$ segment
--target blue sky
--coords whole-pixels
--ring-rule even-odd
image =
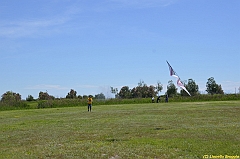
[[[240,17],[240,1],[236,0],[229,1],[225,0],[194,0],[97,0],[24,0],[20,1],[10,0],[0,1],[0,94],[10,91],[20,93],[23,99],[32,94],[36,99],[41,90],[57,97],[65,97],[71,88],[76,90],[78,95],[104,93],[107,97],[111,97],[110,86],[119,89],[123,86],[135,87],[141,79],[148,85],[156,85],[159,80],[164,86],[162,94],[164,94],[169,80],[176,80],[170,76],[166,60],[171,64],[173,68],[183,80],[193,79],[199,86],[201,92],[205,92],[207,79],[213,77],[222,87],[225,93],[234,93],[240,86]]]

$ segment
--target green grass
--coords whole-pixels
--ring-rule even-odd
[[[203,155],[240,155],[240,116],[240,101],[227,101],[221,102],[216,102],[158,103],[140,104],[108,105],[93,106],[93,112],[87,112],[87,107],[75,107],[59,108],[0,111],[0,158],[203,158]]]

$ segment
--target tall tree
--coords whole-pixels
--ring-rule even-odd
[[[148,98],[153,97],[157,95],[157,93],[156,89],[153,85],[147,86],[147,84],[143,83],[145,82],[141,80],[138,84],[138,86],[133,88],[134,89],[129,89],[129,87],[127,86],[122,87],[119,93],[118,92],[119,97],[124,98]]]
[[[167,93],[169,97],[171,97],[176,95],[177,93],[177,89],[172,80],[170,80],[169,82],[168,80]]]
[[[146,86],[148,85],[146,84],[141,83],[143,84],[136,86],[138,87],[134,87],[131,91],[131,94],[132,98],[147,98],[151,97],[156,96],[157,92],[155,91],[156,89],[155,87],[151,85],[150,86]]]
[[[198,86],[193,79],[188,79],[188,83],[186,84],[184,83],[185,88],[187,89],[192,96],[197,95],[199,92],[199,87]],[[180,93],[182,96],[190,96],[185,92],[187,91],[181,90]]]
[[[224,94],[223,90],[222,89],[221,85],[218,85],[214,79],[213,77],[210,77],[207,82],[206,85],[206,89],[207,87],[206,92],[207,90],[208,94],[214,95],[212,94]]]
[[[115,96],[115,98],[117,98],[118,90],[117,88],[110,87],[111,90],[111,94],[112,92]]]
[[[161,82],[158,81],[157,84],[156,88],[158,95],[160,95],[158,94],[162,91],[163,87],[163,84],[162,86]]]
[[[138,84],[139,87],[141,87],[145,85],[144,81],[142,80],[140,80],[140,82]]]
[[[155,91],[156,89],[157,88],[152,85],[151,84],[148,88],[148,93],[146,98],[149,97],[153,97],[157,95],[157,91]]]
[[[9,102],[20,101],[21,99],[21,95],[19,93],[11,92],[13,91],[8,91],[1,96],[1,98],[2,96],[1,101]]]
[[[119,93],[119,97],[124,98],[131,98],[131,91],[128,86],[123,86],[120,91]]]
[[[224,92],[221,85],[218,85],[216,94],[224,94]]]
[[[26,101],[34,101],[34,97],[32,95],[28,95],[28,98],[27,96]]]
[[[71,98],[69,99],[77,98],[77,92],[75,90],[71,89],[69,93],[67,94],[66,98]]]
[[[48,92],[41,92],[40,90],[39,95],[39,100],[50,100],[54,99],[54,96],[48,94]]]
[[[105,99],[105,95],[102,93],[95,95],[95,99]]]

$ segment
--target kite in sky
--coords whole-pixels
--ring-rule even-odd
[[[180,78],[176,73],[168,62],[169,61],[166,61],[169,67],[170,72],[170,76],[172,76],[177,78],[177,84],[180,88],[184,89],[191,97],[191,95],[187,90],[184,85],[181,81]]]

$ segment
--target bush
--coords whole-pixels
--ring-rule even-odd
[[[26,101],[34,101],[34,97],[32,95],[28,95],[28,98],[27,96]]]
[[[176,96],[173,98],[169,98],[169,102],[193,102],[210,101],[223,101],[236,100],[240,100],[240,94],[224,94],[226,95],[220,94],[216,94],[212,95],[206,94],[198,94],[200,95],[192,96]]]
[[[22,109],[27,109],[31,107],[27,104],[27,102],[25,101],[12,101],[8,102],[2,101],[0,103],[0,110],[7,110]]]
[[[20,109],[39,108],[37,109],[44,108],[53,108],[66,107],[87,106],[87,100],[85,99],[81,99],[77,98],[73,99],[69,99],[63,98],[64,99],[44,100],[38,100],[36,104],[33,105],[35,106],[30,107],[31,104],[32,106],[32,102],[24,101],[1,101],[0,104],[0,110],[7,110]],[[169,98],[169,102],[193,102],[212,101],[223,101],[236,100],[240,100],[240,94],[224,94],[226,95],[216,94],[212,95],[204,94],[206,95],[186,96],[180,96],[180,95]],[[152,103],[150,98],[141,98],[121,99],[117,98],[115,99],[93,99],[93,106],[106,105],[129,104]],[[166,102],[165,101],[165,96],[161,96],[161,100],[160,103]]]
[[[42,100],[38,101],[38,105],[37,108],[49,108],[64,107],[69,107],[82,106],[86,106],[87,104],[86,100],[84,99],[74,98],[76,99],[66,99],[50,100]]]

